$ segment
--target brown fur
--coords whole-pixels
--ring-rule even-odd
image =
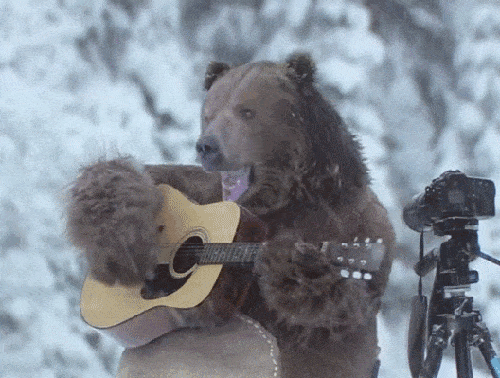
[[[260,216],[270,226],[266,246],[255,267],[255,282],[247,271],[227,268],[213,295],[229,302],[246,294],[246,301],[240,303],[240,311],[256,319],[278,338],[283,378],[330,377],[348,378],[369,377],[378,354],[375,317],[387,282],[393,257],[394,235],[385,210],[369,187],[369,179],[359,144],[348,131],[340,117],[314,87],[314,66],[308,55],[295,55],[284,64],[265,62],[253,63],[233,68],[221,63],[211,63],[207,70],[205,87],[208,91],[202,114],[202,133],[199,143],[200,151],[206,151],[210,143],[215,143],[218,159],[204,163],[209,170],[235,170],[249,165],[252,171],[250,187],[238,200],[239,205]],[[139,171],[131,172],[125,165],[123,174],[111,173],[111,185],[120,184],[124,206],[115,205],[113,191],[100,189],[101,178],[92,176],[93,167],[87,168],[71,190],[69,231],[76,242],[85,249],[97,276],[107,282],[115,281],[131,282],[134,274],[140,280],[151,267],[152,235],[153,226],[149,224],[159,203],[151,179],[155,184],[166,183],[172,185],[199,203],[217,202],[222,198],[220,175],[216,172],[205,172],[199,167],[173,166],[148,166],[145,173]],[[321,241],[352,242],[356,236],[361,240],[383,238],[387,249],[381,268],[370,282],[343,278],[318,247]],[[121,219],[131,207],[134,221],[118,225],[111,213]],[[110,268],[109,258],[120,266],[120,272]],[[229,306],[224,310],[227,316],[237,308]],[[120,177],[127,177],[131,183],[125,183]],[[132,230],[132,224],[139,224],[139,229]],[[94,214],[89,220],[83,218],[89,214]],[[88,177],[95,177],[91,186]],[[110,203],[103,207],[103,198]]]
[[[144,280],[157,262],[151,251],[154,247],[155,227],[154,218],[161,205],[162,199],[161,192],[154,186],[153,181],[149,176],[141,174],[131,159],[117,159],[109,162],[101,161],[88,167],[82,171],[70,190],[67,214],[67,227],[69,236],[73,243],[85,252],[92,274],[98,279],[108,284],[113,284],[117,280],[126,285],[130,285]]]

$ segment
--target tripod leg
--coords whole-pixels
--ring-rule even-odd
[[[493,378],[500,378],[500,360],[497,356],[493,348],[491,341],[491,335],[488,329],[484,323],[478,322],[475,327],[475,345],[479,348],[491,372]]]
[[[411,375],[414,378],[418,377],[423,364],[425,350],[426,328],[427,304],[427,297],[419,295],[412,298],[412,308],[408,333],[408,358]]]
[[[422,369],[420,373],[419,378],[436,378],[440,367],[441,362],[444,349],[446,348],[448,343],[449,333],[447,329],[445,324],[434,324],[431,333],[428,343],[427,348],[427,355],[424,362]]]
[[[457,374],[457,378],[472,378],[473,376],[470,348],[468,341],[468,333],[466,330],[462,330],[454,335],[455,353],[455,359]]]

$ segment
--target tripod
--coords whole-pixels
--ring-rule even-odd
[[[470,289],[470,285],[479,281],[479,272],[469,269],[469,263],[478,256],[500,265],[499,261],[481,252],[477,238],[477,219],[455,217],[445,219],[434,224],[434,231],[438,236],[451,235],[450,239],[424,257],[423,252],[423,234],[421,234],[421,246],[420,262],[416,264],[415,270],[420,277],[419,294],[414,300],[410,323],[408,353],[413,378],[436,378],[439,370],[444,350],[450,340],[455,349],[455,363],[458,378],[474,378],[471,360],[471,346],[478,347],[493,377],[500,378],[500,362],[492,346],[490,333],[482,320],[480,312],[473,309],[473,298],[465,295]],[[427,309],[427,298],[423,296],[421,278],[436,266],[437,270],[428,312]],[[427,316],[427,353],[424,361],[425,340],[424,339],[426,314]]]

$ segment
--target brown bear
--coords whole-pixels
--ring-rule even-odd
[[[72,240],[87,253],[92,274],[104,283],[129,285],[145,280],[151,273],[156,263],[154,235],[157,231],[154,219],[163,201],[157,184],[169,184],[200,205],[224,200],[235,201],[249,217],[254,217],[263,230],[258,236],[264,247],[253,268],[226,267],[209,298],[196,308],[178,312],[178,316],[188,318],[186,325],[220,326],[237,314],[242,314],[257,322],[276,338],[280,356],[279,361],[281,377],[313,377],[371,377],[376,368],[378,355],[376,317],[391,268],[395,237],[385,210],[369,187],[369,177],[359,144],[346,127],[340,116],[317,90],[314,83],[314,65],[308,54],[294,54],[283,64],[268,62],[251,63],[232,68],[222,63],[211,63],[207,68],[205,86],[207,93],[202,112],[202,132],[196,146],[203,167],[166,165],[140,167],[126,159],[97,163],[85,168],[71,189],[68,213],[68,229]],[[348,242],[383,239],[385,252],[378,270],[367,280],[343,274],[342,268],[334,264],[321,246],[322,242],[350,243]],[[149,347],[148,352],[160,356],[166,351],[159,347]],[[249,237],[242,234],[235,237],[241,241]],[[132,358],[124,363],[140,363]]]

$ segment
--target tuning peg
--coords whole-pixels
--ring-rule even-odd
[[[366,238],[365,241],[366,244],[369,244],[370,242],[370,238]]]
[[[355,279],[361,279],[362,277],[362,273],[358,271],[354,271],[356,272],[353,272],[352,277]]]
[[[358,241],[358,237],[356,236],[353,241],[353,243],[357,243]]]
[[[380,244],[384,243],[383,242],[383,240],[384,239],[381,238],[377,239],[377,243]]]

